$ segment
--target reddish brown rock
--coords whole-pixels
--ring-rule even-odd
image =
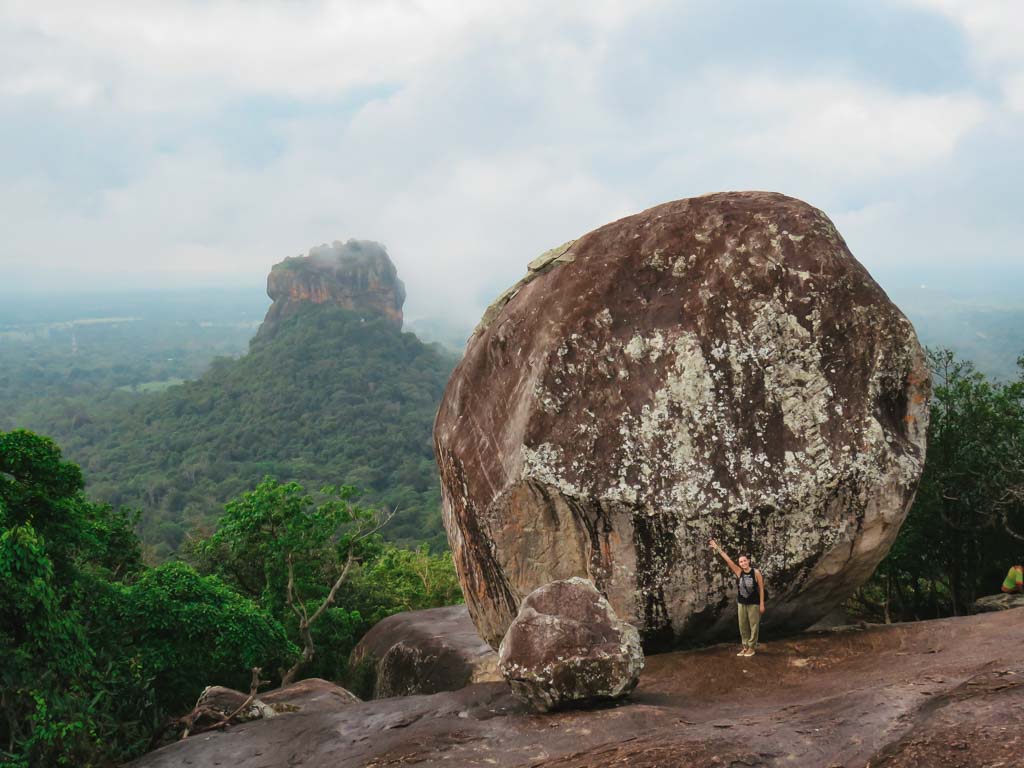
[[[458,690],[472,683],[500,680],[496,653],[480,638],[464,604],[395,614],[380,621],[364,636],[353,650],[351,658],[352,667],[367,663],[373,664],[374,680],[373,698],[380,698]]]
[[[497,768],[640,768],[750,766],[769,768],[820,768],[824,766],[1020,766],[1024,752],[1024,735],[1015,716],[1024,705],[1024,662],[1013,639],[1024,630],[1024,612],[1005,611],[968,617],[803,635],[762,646],[755,658],[736,659],[734,644],[650,657],[636,691],[619,706],[551,713],[541,717],[526,710],[503,682],[472,685],[459,691],[365,702],[333,711],[303,710],[188,738],[137,759],[131,768],[162,768],[302,766],[306,768],[378,768],[406,766],[491,766]]]
[[[344,688],[319,678],[309,678],[285,687],[267,691],[250,700],[249,694],[222,686],[208,686],[199,697],[193,711],[194,717],[190,726],[191,731],[200,732],[232,715],[233,724],[269,718],[285,712],[314,711],[336,711],[359,702],[359,698]]]
[[[279,688],[260,694],[260,699],[267,705],[279,712],[288,711],[339,711],[360,702],[359,698],[346,689],[329,681],[319,678],[306,678],[283,688]]]
[[[593,580],[619,616],[637,625],[648,649],[734,634],[734,581],[705,543],[713,535],[731,552],[751,551],[767,578],[771,600],[763,630],[804,628],[825,615],[868,578],[893,541],[916,489],[924,458],[929,376],[913,327],[853,256],[827,216],[805,203],[779,194],[743,191],[670,202],[607,225],[535,259],[528,275],[486,312],[448,386],[435,425],[435,445],[442,478],[445,523],[469,609],[483,638],[496,647],[526,594],[544,583],[579,575]]]
[[[274,266],[268,277],[267,292],[273,302],[256,336],[257,341],[268,338],[280,323],[301,309],[303,305],[331,303],[349,310],[384,315],[400,328],[403,322],[402,308],[405,300],[405,288],[384,246],[376,242],[351,239],[343,243],[338,241],[312,248],[307,256],[291,257]]]
[[[499,668],[515,694],[538,712],[580,707],[624,697],[635,688],[644,665],[644,658],[636,628],[618,618],[607,601],[590,581],[576,577],[542,586],[525,598],[499,649]]]

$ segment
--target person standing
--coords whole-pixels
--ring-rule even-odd
[[[763,577],[760,571],[753,568],[748,555],[741,555],[736,563],[722,550],[715,540],[711,539],[709,544],[724,560],[737,579],[737,591],[738,617],[742,648],[736,655],[747,657],[754,656],[757,644],[760,618],[765,610]]]
[[[1002,592],[1011,594],[1024,592],[1024,566],[1019,564],[1011,567],[1002,585]]]

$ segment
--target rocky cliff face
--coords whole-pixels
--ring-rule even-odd
[[[308,255],[288,258],[273,267],[268,277],[267,292],[273,302],[256,336],[257,341],[268,339],[280,323],[307,304],[332,303],[349,310],[383,315],[401,329],[403,321],[402,307],[405,299],[405,288],[384,246],[376,242],[351,239],[343,243],[337,241],[310,249]]]
[[[444,520],[469,609],[483,638],[497,647],[525,595],[546,582],[578,576],[593,580],[620,616],[639,627],[648,650],[735,634],[735,580],[706,544],[714,536],[734,556],[749,551],[766,576],[771,599],[763,630],[804,628],[825,615],[868,578],[893,541],[915,492],[924,459],[929,375],[913,327],[855,259],[827,216],[805,203],[776,193],[721,193],[668,203],[602,227],[533,261],[527,277],[500,297],[485,315],[449,383],[434,427],[443,488]]]

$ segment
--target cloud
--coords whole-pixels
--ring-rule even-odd
[[[766,77],[737,78],[722,85],[730,90],[731,110],[741,125],[758,127],[735,138],[733,146],[754,157],[782,156],[823,172],[835,173],[846,179],[890,174],[948,158],[959,141],[986,118],[987,106],[983,101],[969,94],[902,94],[847,81],[818,78],[780,80]]]
[[[912,61],[913,77],[878,75],[858,33],[842,39],[846,17],[830,19],[828,46],[788,44],[767,58],[741,34],[750,20],[746,3],[456,3],[346,2],[55,2],[7,2],[0,11],[0,157],[0,203],[6,211],[0,265],[21,282],[149,286],[194,280],[259,282],[273,263],[317,244],[354,237],[385,242],[409,288],[409,315],[457,314],[467,322],[539,252],[618,217],[673,198],[730,188],[768,188],[800,196],[832,213],[869,266],[882,266],[895,249],[924,276],[928,263],[1015,252],[1003,175],[1023,170],[1005,159],[1020,137],[1020,121],[997,100],[1017,87],[995,59],[971,58],[982,85],[961,77],[955,60],[931,82]],[[773,41],[802,19],[798,2],[790,13],[767,13],[757,34]],[[914,11],[947,26],[962,18],[943,7]],[[839,4],[833,12],[859,20],[859,6]],[[32,276],[41,260],[59,276]],[[929,211],[938,212],[947,230],[929,225]]]
[[[1007,106],[1016,111],[1024,111],[1024,11],[1024,4],[1016,0],[909,0],[912,4],[941,13],[959,26],[971,42],[973,59],[979,71],[986,77],[996,82],[1001,89]]]
[[[436,61],[456,58],[479,37],[501,37],[568,23],[600,30],[614,25],[646,4],[600,0],[590,3],[574,2],[552,6],[541,2],[506,3],[493,0],[465,3],[454,0],[318,0],[298,2],[271,2],[267,0],[212,0],[200,3],[141,0],[125,3],[113,0],[35,2],[12,0],[0,12],[0,22],[33,41],[33,49],[41,54],[33,63],[20,56],[28,82],[39,82],[39,93],[48,93],[45,81],[53,72],[52,52],[59,51],[60,76],[88,81],[98,76],[105,78],[109,96],[120,108],[163,110],[209,104],[225,91],[309,99],[330,98],[348,89],[408,80]]]

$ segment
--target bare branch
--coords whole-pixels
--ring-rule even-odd
[[[301,623],[305,621],[305,610],[301,602],[296,599],[296,593],[294,585],[294,567],[292,555],[290,553],[287,558],[288,570],[288,578],[286,596],[286,600],[287,604],[295,614]]]
[[[208,726],[201,726],[197,729],[193,730],[196,719],[205,714],[217,714],[215,710],[206,706],[194,708],[189,714],[181,718],[179,722],[186,726],[180,740],[185,740],[188,736],[224,728],[251,705],[256,698],[259,687],[270,682],[259,678],[262,671],[261,667],[253,667],[251,671],[251,681],[249,695],[240,706],[220,720]]]
[[[377,533],[385,527],[395,516],[398,512],[400,508],[396,507],[392,511],[385,515],[380,515],[375,518],[376,525],[369,529],[363,530],[359,530],[353,537],[352,542],[363,540]]]
[[[354,546],[350,545],[346,562],[344,567],[324,601],[307,622],[307,626],[313,624],[334,601],[337,591],[346,579],[355,561],[355,550]]]

